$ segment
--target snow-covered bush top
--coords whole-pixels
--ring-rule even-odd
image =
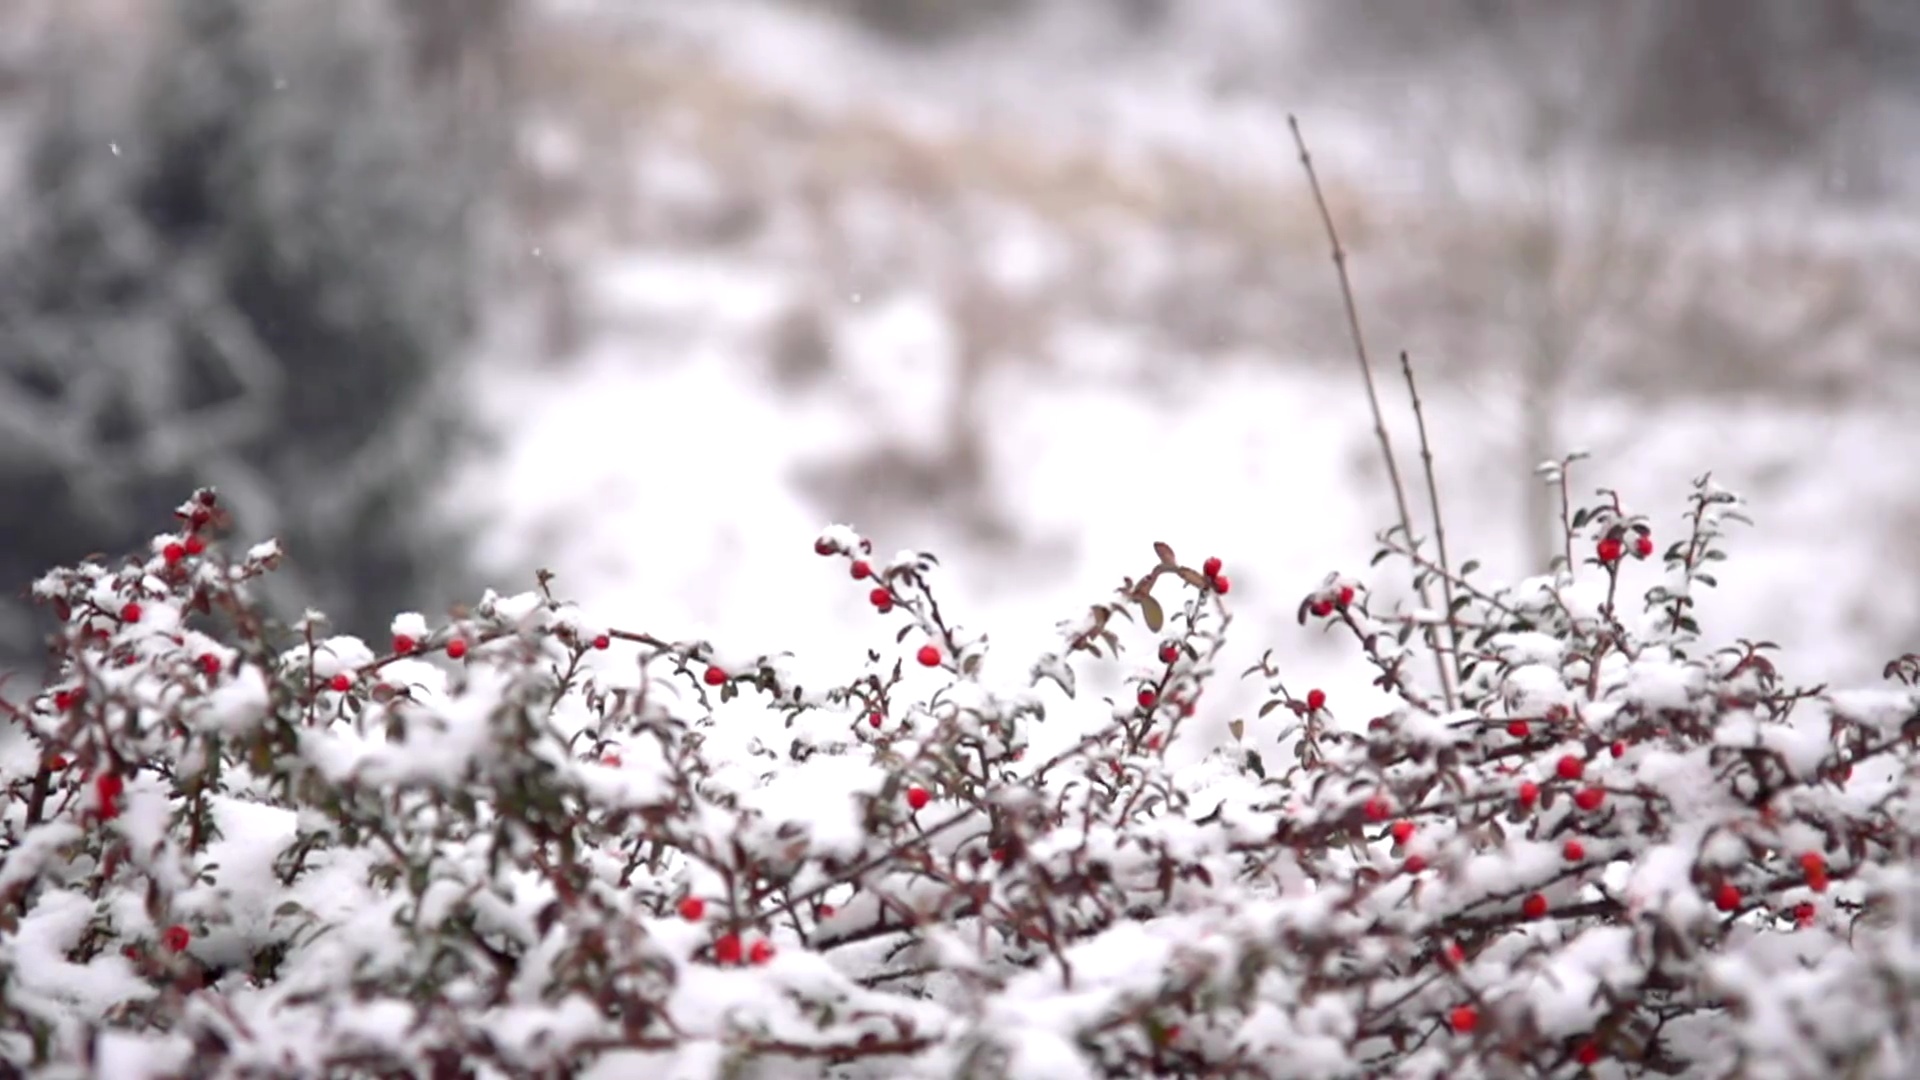
[[[0,1061],[47,1076],[1079,1077],[1907,1076],[1920,984],[1911,788],[1920,659],[1889,665],[1894,689],[1840,693],[1787,686],[1761,643],[1708,644],[1691,616],[1737,502],[1703,479],[1679,538],[1665,545],[1611,496],[1568,513],[1566,554],[1547,575],[1497,591],[1437,565],[1390,532],[1381,551],[1448,585],[1449,611],[1385,611],[1360,578],[1333,577],[1301,603],[1301,621],[1352,636],[1401,705],[1369,721],[1283,683],[1272,656],[1252,672],[1273,688],[1268,706],[1231,726],[1237,743],[1178,770],[1162,757],[1214,674],[1232,588],[1217,559],[1188,566],[1163,544],[1144,575],[1063,628],[1060,652],[1037,658],[1029,694],[989,694],[973,677],[984,648],[934,602],[929,556],[871,562],[869,542],[837,526],[816,542],[898,631],[840,686],[798,686],[779,662],[592,624],[547,590],[485,599],[442,623],[406,614],[378,646],[329,635],[317,614],[289,629],[266,625],[251,596],[280,555],[269,543],[232,560],[209,542],[224,522],[212,492],[198,493],[142,559],[56,570],[33,590],[61,619],[53,681],[8,713],[0,748]],[[1123,663],[1129,695],[1115,703],[1075,698],[1079,672]],[[1049,759],[1024,748],[1039,722],[1083,724],[1085,738]],[[1665,565],[1665,581],[1636,604],[1621,591],[1621,567],[1640,559]],[[614,685],[588,659],[606,649],[636,650],[646,677]],[[948,676],[925,701],[901,693],[907,664]],[[712,704],[760,702],[757,720],[714,722]]]

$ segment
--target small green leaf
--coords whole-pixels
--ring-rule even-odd
[[[1149,594],[1142,594],[1138,599],[1146,625],[1150,631],[1157,633],[1163,628],[1165,619],[1164,612],[1160,604]]]
[[[1459,573],[1460,577],[1465,577],[1481,567],[1481,563],[1477,560],[1470,559],[1461,566]]]

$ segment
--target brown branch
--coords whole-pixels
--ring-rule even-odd
[[[1355,357],[1361,374],[1382,455],[1388,474],[1401,527],[1406,534],[1410,546],[1417,546],[1405,487],[1385,424],[1347,263],[1347,255],[1340,239],[1297,119],[1290,113],[1288,122],[1301,164],[1308,180],[1315,205],[1328,238]],[[1438,632],[1429,632],[1428,640],[1435,653],[1436,671],[1448,699],[1452,701],[1452,687],[1444,647],[1438,642]],[[1416,573],[1414,584],[1423,608],[1432,608],[1430,594],[1423,579]]]

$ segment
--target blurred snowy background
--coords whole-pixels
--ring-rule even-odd
[[[1919,364],[1920,6],[1889,0],[343,0],[6,0],[0,15],[0,562],[9,596],[51,563],[143,543],[193,482],[220,484],[245,535],[282,534],[294,559],[282,604],[322,603],[350,629],[380,635],[393,610],[441,611],[486,583],[516,590],[541,566],[603,620],[670,636],[714,635],[738,651],[798,649],[806,666],[850,673],[863,647],[891,643],[855,585],[810,550],[828,520],[944,556],[949,610],[995,637],[1015,678],[1053,628],[1148,564],[1150,541],[1228,560],[1242,660],[1275,645],[1295,686],[1324,685],[1348,720],[1366,679],[1342,650],[1290,619],[1297,599],[1332,569],[1362,572],[1389,511],[1324,242],[1284,125],[1298,113],[1343,231],[1376,357],[1409,350],[1424,376],[1454,554],[1514,574],[1542,563],[1553,517],[1533,464],[1578,446],[1595,452],[1580,487],[1612,486],[1672,534],[1688,480],[1707,469],[1749,497],[1761,528],[1737,539],[1708,630],[1782,641],[1802,679],[1866,679],[1920,635]],[[3,608],[0,648],[31,665],[39,623]],[[1408,450],[1412,426],[1388,364],[1391,410]],[[1253,686],[1202,714],[1216,735]]]

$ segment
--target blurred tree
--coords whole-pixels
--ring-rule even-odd
[[[17,524],[0,533],[0,571],[18,587],[45,566],[142,541],[152,521],[195,483],[219,484],[246,532],[282,536],[298,572],[278,598],[283,606],[325,602],[353,628],[374,633],[394,603],[451,590],[460,562],[455,528],[432,511],[432,482],[467,438],[450,380],[473,325],[468,218],[479,192],[472,175],[435,166],[434,117],[411,88],[400,28],[375,0],[272,4],[253,0],[167,0],[165,27],[132,91],[103,102],[85,91],[98,66],[55,62],[45,110],[27,153],[21,226],[0,240],[0,512]],[[0,649],[18,658],[33,644],[18,618],[0,626]]]

